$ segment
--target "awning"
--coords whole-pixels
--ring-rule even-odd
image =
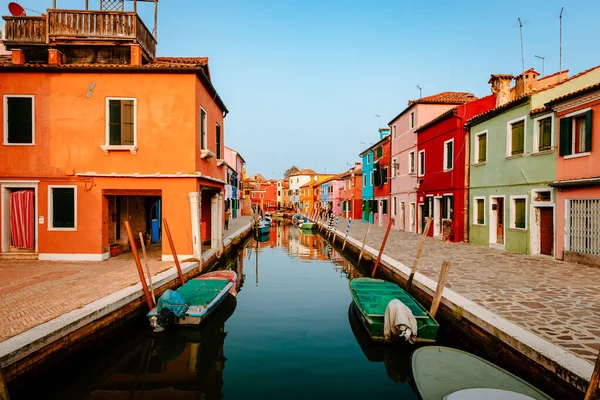
[[[585,187],[592,186],[600,185],[600,177],[595,177],[593,178],[578,179],[566,180],[556,181],[550,184],[549,186],[557,188]]]

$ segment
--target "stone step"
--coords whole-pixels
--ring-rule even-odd
[[[38,260],[39,256],[39,253],[23,252],[8,252],[6,253],[0,253],[0,260]]]

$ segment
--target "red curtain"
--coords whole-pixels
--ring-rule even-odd
[[[24,190],[11,193],[10,202],[10,214],[11,230],[12,246],[19,248],[34,249],[34,190]]]

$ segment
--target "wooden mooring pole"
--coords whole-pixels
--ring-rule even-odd
[[[364,250],[366,242],[371,226],[371,224],[369,224],[363,240],[363,242],[359,256],[358,260],[358,264],[360,264]]]
[[[153,288],[152,281],[152,275],[151,275],[146,252],[144,240],[142,232],[139,232],[140,241],[143,255],[144,257],[144,262],[148,279],[148,284],[152,298],[153,302],[153,304],[156,304],[156,300]]]
[[[140,280],[149,309],[150,310],[154,307],[150,295],[146,281],[137,250],[135,244],[133,235],[128,221],[125,221],[125,226],[129,241],[131,250],[134,258],[140,279]]]
[[[434,319],[437,312],[440,304],[448,274],[451,264],[449,260],[444,260],[437,285],[435,295],[433,299],[430,311],[430,314]]]
[[[348,222],[347,228],[345,234],[344,243],[343,241],[342,251],[344,251],[346,243],[350,228],[352,219],[349,219]]]
[[[0,369],[0,400],[10,400],[10,395],[9,397],[8,389],[2,374],[1,370]]]
[[[600,396],[599,383],[600,385],[600,352],[596,362],[595,367],[591,377],[587,392],[585,396],[584,400],[589,400],[598,399]]]
[[[170,231],[168,225],[167,221],[165,217],[163,217],[163,222],[165,230],[170,246],[171,250],[180,280],[181,280],[181,285],[185,284],[185,279],[182,272],[177,255]],[[200,268],[202,268],[201,261],[200,259]]]
[[[387,241],[391,228],[394,223],[394,218],[390,218],[388,225],[382,244],[375,264],[372,273],[372,277],[374,277],[384,250]]]
[[[411,269],[411,273],[407,282],[406,291],[409,292],[411,288],[413,279],[416,272],[417,266],[419,262],[427,235],[427,233],[432,222],[433,218],[429,217],[427,220],[425,228],[422,234],[421,242],[420,243],[416,257],[414,261]]]
[[[338,218],[336,215],[335,222],[335,226],[333,226],[331,231],[330,232],[330,236],[333,235],[333,239],[332,244],[335,244],[337,228],[338,224]]]

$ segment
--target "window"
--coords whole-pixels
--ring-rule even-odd
[[[511,228],[516,229],[526,229],[526,210],[527,196],[511,196]]]
[[[382,156],[382,154],[383,150],[381,146],[376,149],[376,154],[377,158],[381,158]]]
[[[409,129],[413,129],[415,126],[415,113],[414,111],[409,114]]]
[[[281,190],[278,190],[277,195],[280,196],[281,196]]]
[[[397,137],[396,129],[396,125],[393,125],[392,129],[393,135],[393,139],[396,139]]]
[[[532,198],[534,202],[552,202],[552,192],[549,190],[535,190],[533,191],[532,192]]]
[[[521,118],[521,119],[508,122],[508,133],[507,137],[508,141],[507,152],[507,157],[523,155],[524,154],[525,130],[525,118]]]
[[[475,134],[475,143],[474,158],[475,164],[487,162],[487,131]]]
[[[256,198],[256,193],[254,192],[252,192],[252,198]]]
[[[107,146],[136,146],[135,132],[136,128],[135,124],[136,116],[136,112],[135,107],[136,103],[136,99],[114,99],[108,98],[107,101]]]
[[[534,120],[534,152],[539,152],[551,150],[553,145],[552,140],[553,124],[553,120],[552,116],[545,116]]]
[[[392,215],[395,217],[397,214],[397,204],[396,197],[392,197]]]
[[[368,153],[367,156],[367,164],[371,163],[371,153]]]
[[[454,215],[453,216],[454,208],[454,200],[452,195],[443,195],[441,201],[441,209],[442,219],[445,219],[452,220]]]
[[[586,155],[591,151],[592,141],[592,110],[588,109],[584,109],[567,115],[560,120],[560,155],[574,157]]]
[[[444,142],[444,171],[448,171],[453,169],[454,142],[454,138],[450,140]]]
[[[373,186],[374,178],[374,173],[375,172],[371,171],[370,176],[370,186]]]
[[[200,145],[202,150],[207,149],[207,115],[206,111],[202,108],[200,110]]]
[[[419,162],[418,167],[419,169],[418,176],[424,176],[425,170],[425,150],[421,150],[418,154],[419,154]]]
[[[367,185],[367,175],[365,174],[363,174],[363,187],[364,189]]]
[[[475,197],[474,200],[474,213],[473,211],[474,219],[473,224],[478,225],[485,225],[485,198],[483,197]]]
[[[48,226],[48,230],[67,230],[72,231],[77,229],[77,201],[76,196],[77,190],[76,186],[49,186],[49,206],[48,213],[49,217]]]
[[[415,172],[415,151],[410,151],[408,155],[409,159],[409,174],[414,174]]]
[[[382,213],[383,215],[387,215],[388,214],[387,205],[388,207],[387,200],[388,199],[383,199],[382,202]]]
[[[565,244],[565,249],[575,252],[580,253],[596,255],[600,255],[600,243],[598,240],[597,228],[599,223],[600,209],[600,199],[596,198],[590,199],[567,200],[566,209]]]
[[[219,124],[216,124],[216,157],[217,159],[221,159],[221,128]]]
[[[29,145],[34,144],[34,96],[15,96],[4,96],[4,144],[25,145]]]
[[[264,192],[261,192],[260,194],[260,198],[264,198]]]
[[[388,167],[384,167],[382,171],[382,184],[386,184],[388,181]]]
[[[397,167],[398,169],[397,159],[395,158],[392,159],[391,168],[391,177],[394,178],[397,176]]]

